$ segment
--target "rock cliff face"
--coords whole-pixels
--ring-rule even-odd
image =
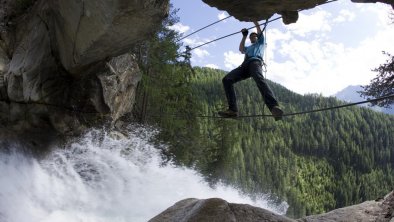
[[[1,31],[0,48],[0,113],[1,111],[0,123],[11,125],[16,128],[37,126],[41,125],[40,120],[47,120],[60,131],[68,131],[72,125],[69,120],[73,115],[78,116],[86,114],[105,114],[114,121],[131,110],[134,99],[135,88],[141,76],[138,66],[133,56],[128,53],[133,46],[153,33],[155,29],[168,13],[169,0],[138,0],[134,1],[122,0],[54,0],[50,1],[42,0],[26,0],[22,1],[2,0],[0,14],[0,27]],[[75,126],[80,126],[77,118]]]
[[[394,222],[394,192],[391,192],[383,198],[377,201],[368,201],[360,204],[339,209],[323,214],[310,216],[294,220],[274,213],[267,210],[244,204],[237,204],[229,203],[221,199],[215,198],[202,200],[190,198],[178,202],[149,221],[150,222],[204,222],[208,221],[213,222],[269,222],[273,221],[280,222],[337,222],[353,221],[366,222],[374,221],[379,222]]]
[[[329,1],[327,0],[305,0],[301,1],[285,0],[256,0],[252,1],[234,0],[203,0],[204,2],[213,7],[226,11],[231,15],[241,21],[262,20],[268,19],[276,13],[281,15],[284,23],[288,24],[296,22],[298,19],[298,11],[301,10],[313,8],[318,5]],[[394,2],[391,0],[352,0],[352,2],[369,3],[383,2],[384,3],[390,4],[394,7]]]

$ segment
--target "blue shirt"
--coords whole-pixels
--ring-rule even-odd
[[[265,43],[264,37],[262,33],[260,33],[259,32],[257,41],[249,46],[245,47],[245,57],[244,61],[251,60],[257,60],[255,59],[262,61],[263,56],[264,52],[264,41]]]

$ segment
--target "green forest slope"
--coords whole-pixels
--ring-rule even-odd
[[[271,192],[286,200],[290,205],[288,216],[297,216],[313,214],[375,198],[389,192],[394,186],[394,117],[359,107],[350,107],[342,109],[288,117],[276,123],[272,118],[253,118],[236,120],[226,119],[198,119],[202,134],[213,142],[218,153],[213,173],[214,177],[223,179],[230,183],[235,184],[252,193]],[[220,79],[226,74],[222,71],[206,68],[195,68],[196,74],[192,84],[202,115],[214,115],[218,109],[225,107],[225,98]],[[277,84],[269,82],[284,109],[285,113],[289,113],[336,106],[344,104],[334,98],[326,98],[319,95],[298,95]],[[236,85],[241,115],[269,113],[253,80],[249,79]]]
[[[394,116],[378,113],[366,108],[350,107],[334,110],[286,117],[281,121],[276,122],[271,118],[264,117],[236,119],[206,118],[201,116],[215,116],[218,110],[225,108],[225,97],[221,82],[225,72],[213,69],[194,67],[193,72],[185,65],[169,65],[161,70],[167,75],[157,75],[153,78],[145,76],[143,80],[145,87],[137,100],[137,108],[144,111],[144,122],[156,125],[162,129],[158,139],[169,144],[169,149],[162,152],[167,156],[174,159],[177,164],[196,168],[212,183],[219,181],[236,186],[248,194],[255,195],[268,192],[279,201],[286,201],[289,205],[287,215],[293,217],[315,214],[379,197],[389,192],[394,186]],[[340,105],[344,103],[332,97],[327,98],[320,95],[300,95],[272,82],[268,82],[286,113],[297,112]],[[239,106],[241,115],[270,114],[253,80],[249,79],[236,85]],[[145,107],[141,107],[143,94]]]

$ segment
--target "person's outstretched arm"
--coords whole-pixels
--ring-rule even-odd
[[[239,50],[243,55],[245,52],[245,42],[248,34],[248,30],[244,28],[244,29],[241,30],[241,31],[243,35],[242,39],[239,46]]]
[[[257,30],[257,34],[260,35],[262,31],[258,22],[259,21],[253,21]]]

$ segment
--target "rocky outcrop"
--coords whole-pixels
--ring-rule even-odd
[[[107,72],[104,72],[97,75],[100,85],[102,92],[104,103],[108,108],[111,115],[114,119],[118,119],[126,113],[131,111],[133,106],[136,90],[137,85],[141,78],[141,75],[134,57],[130,54],[126,54],[112,59],[107,63]],[[98,106],[103,103],[97,103]],[[133,78],[129,77],[133,76]],[[126,100],[123,98],[127,98]]]
[[[103,118],[103,114],[107,114],[106,119],[116,120],[126,113],[132,110],[137,84],[141,77],[141,74],[133,56],[130,54],[125,54],[114,58],[100,66],[100,71],[88,73],[77,82],[71,79],[63,78],[64,82],[54,82],[59,79],[53,80],[55,85],[53,89],[47,92],[47,100],[43,100],[33,101],[30,97],[28,102],[24,102],[22,95],[20,102],[15,101],[11,103],[5,102],[0,102],[0,123],[15,131],[19,131],[44,128],[55,128],[58,133],[66,134],[83,130],[85,126],[91,125]],[[37,93],[37,98],[42,95],[43,91]],[[57,95],[58,102],[54,96]]]
[[[374,201],[367,201],[357,205],[347,207],[334,210],[324,214],[309,216],[300,219],[297,221],[304,222],[320,222],[351,221],[370,222],[368,221],[381,222],[390,222],[394,221],[394,192],[391,192],[382,199]]]
[[[232,0],[203,0],[204,2],[213,7],[226,11],[237,19],[241,21],[261,20],[265,20],[270,18],[276,13],[281,15],[284,23],[285,24],[295,23],[298,19],[298,11],[313,8],[318,5],[328,2],[328,0],[307,0],[303,1],[283,0],[256,0],[252,1]],[[394,4],[392,0],[351,0],[354,2],[383,2],[389,4],[391,4],[394,8]]]
[[[126,52],[137,42],[145,39],[154,32],[154,27],[161,23],[168,10],[168,1],[162,0],[140,0],[136,1],[116,0],[71,0],[67,1],[61,0],[54,0],[49,2],[50,13],[46,14],[48,23],[53,33],[54,44],[56,44],[60,62],[66,70],[78,74],[81,69],[86,66],[109,57],[117,56]]]
[[[202,200],[190,198],[178,202],[149,221],[150,222],[203,222],[207,221],[214,222],[269,222],[273,221],[282,222],[289,222],[293,221],[306,222],[346,222],[350,221],[367,222],[373,221],[378,222],[390,222],[394,221],[394,192],[392,192],[381,199],[374,201],[368,201],[360,204],[339,209],[323,214],[305,217],[295,220],[273,213],[267,210],[255,207],[245,204],[237,204],[229,203],[221,199],[215,198]]]
[[[276,214],[264,209],[244,204],[237,204],[229,203],[224,200],[218,198],[214,198],[202,200],[190,198],[178,202],[160,214],[148,221],[151,222],[225,222],[261,222],[265,221],[288,222],[296,222],[293,220]]]
[[[116,0],[55,0],[51,1],[41,0],[30,0],[18,1],[4,0],[0,2],[2,9],[0,13],[1,34],[0,45],[0,101],[1,123],[10,123],[15,127],[40,125],[38,120],[50,120],[49,124],[61,131],[69,131],[72,124],[66,123],[76,116],[84,116],[88,114],[99,115],[103,114],[113,121],[117,120],[123,115],[131,111],[134,100],[136,86],[141,77],[140,71],[133,55],[129,53],[134,45],[140,42],[153,33],[163,19],[168,13],[169,0],[138,0],[134,1]],[[81,121],[77,118],[74,122],[80,125]],[[23,123],[15,125],[15,121]]]

